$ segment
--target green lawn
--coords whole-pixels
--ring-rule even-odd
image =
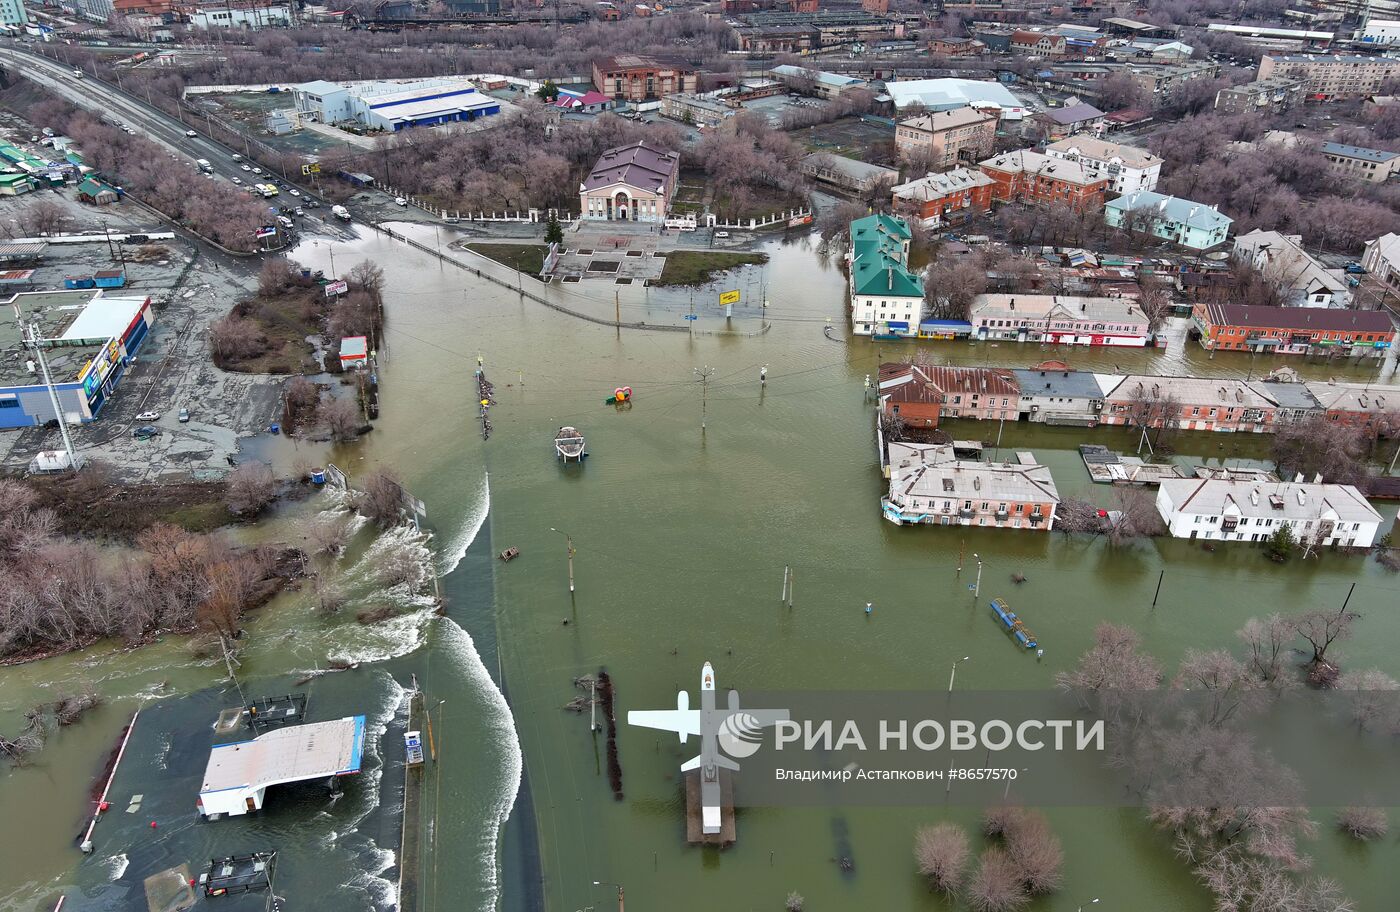
[[[651,284],[658,286],[679,286],[702,285],[711,281],[721,273],[740,266],[767,263],[767,254],[718,251],[699,251],[677,250],[668,253],[662,275]]]
[[[536,277],[542,270],[547,247],[533,244],[487,243],[472,243],[464,246],[473,251],[511,268]]]

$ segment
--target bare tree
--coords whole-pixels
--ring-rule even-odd
[[[348,442],[357,438],[363,422],[359,406],[348,397],[330,398],[322,403],[319,412],[320,421],[325,424],[334,440],[341,442]]]
[[[963,883],[970,854],[967,836],[962,828],[950,823],[942,823],[934,826],[920,828],[916,835],[916,842],[914,852],[920,875],[928,880],[930,888],[949,896],[957,893]]]
[[[1139,651],[1140,638],[1131,628],[1103,621],[1095,630],[1095,645],[1080,658],[1075,670],[1057,673],[1056,682],[1060,687],[1068,690],[1094,692],[1106,690],[1147,691],[1155,689],[1163,676],[1155,659]]]
[[[1377,668],[1342,674],[1337,682],[1337,689],[1345,694],[1348,701],[1350,714],[1360,729],[1376,731],[1386,734],[1400,734],[1400,687],[1400,683]]]
[[[393,472],[384,468],[374,470],[366,479],[363,494],[358,500],[357,507],[361,513],[382,528],[388,528],[398,523],[401,517],[403,497],[401,484]]]
[[[1114,490],[1115,511],[1111,511],[1108,537],[1111,544],[1120,545],[1139,538],[1159,536],[1165,532],[1165,524],[1156,508],[1155,499],[1146,491],[1136,488],[1119,487]]]
[[[1224,650],[1203,651],[1188,648],[1172,683],[1173,688],[1204,694],[1202,722],[1212,727],[1218,727],[1231,719],[1247,698],[1247,693],[1255,688],[1258,682],[1251,674],[1247,666]]]
[[[211,348],[214,361],[220,366],[233,362],[243,361],[261,354],[267,350],[268,340],[255,322],[232,314],[210,325]]]
[[[967,319],[969,310],[975,298],[986,291],[988,284],[986,263],[980,254],[954,257],[942,256],[930,267],[925,280],[925,298],[929,306],[929,316],[944,319]]]
[[[1251,671],[1260,682],[1275,686],[1285,682],[1282,676],[1282,657],[1289,644],[1297,634],[1295,621],[1274,613],[1264,619],[1250,618],[1237,633],[1249,651],[1248,663]]]
[[[976,912],[1011,912],[1026,905],[1030,899],[1017,868],[1005,850],[994,846],[985,850],[980,857],[978,868],[968,887],[966,896],[969,907]]]
[[[276,499],[276,481],[270,466],[260,462],[247,462],[237,467],[229,477],[226,499],[227,506],[232,513],[238,516],[252,516],[261,512]]]
[[[1156,333],[1160,331],[1166,319],[1171,313],[1173,305],[1170,295],[1162,285],[1156,283],[1150,284],[1145,284],[1140,280],[1138,284],[1138,305],[1149,324],[1149,332]]]
[[[306,534],[315,554],[337,555],[342,552],[350,537],[350,525],[348,517],[341,515],[332,515],[315,518],[308,526]]]
[[[1297,617],[1295,623],[1298,634],[1312,646],[1312,655],[1309,661],[1310,665],[1319,665],[1325,662],[1328,649],[1338,640],[1347,638],[1351,634],[1353,625],[1361,616],[1356,612],[1347,610],[1344,604],[1336,613],[1329,610],[1311,610]]]
[[[67,209],[61,204],[53,200],[43,200],[25,209],[20,219],[21,227],[25,230],[41,236],[47,236],[61,233],[66,229],[70,221]]]
[[[1055,512],[1055,528],[1067,535],[1075,533],[1097,533],[1103,530],[1103,524],[1098,507],[1084,499],[1071,497],[1061,501]]]
[[[1355,484],[1366,476],[1364,458],[1365,444],[1360,430],[1327,420],[1324,416],[1319,415],[1277,426],[1272,443],[1273,457],[1280,476],[1286,479],[1300,474],[1310,481],[1313,476],[1321,475],[1324,481],[1339,484]]]
[[[264,297],[275,297],[287,289],[293,282],[296,276],[295,268],[289,260],[280,257],[265,260],[259,275],[259,294]]]
[[[1336,820],[1338,828],[1353,838],[1362,841],[1366,841],[1383,837],[1389,832],[1389,822],[1384,809],[1369,807],[1346,807],[1338,812]]]
[[[803,912],[805,901],[804,897],[796,891],[792,891],[786,896],[784,908],[786,912]]]

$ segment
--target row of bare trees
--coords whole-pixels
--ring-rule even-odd
[[[192,164],[173,159],[159,144],[140,136],[135,136],[60,101],[38,103],[30,112],[34,122],[72,137],[83,151],[85,162],[108,180],[123,187],[127,193],[165,213],[198,234],[232,250],[247,251],[257,249],[256,231],[266,220],[264,209],[245,193],[227,182],[206,180]]]
[[[0,521],[0,658],[72,649],[106,636],[135,642],[160,629],[191,631],[200,628],[227,636],[237,635],[239,615],[267,596],[273,556],[270,550],[238,548],[219,535],[200,535],[159,523],[138,535],[130,550],[60,535],[57,517],[50,508],[39,506],[37,492],[23,483],[0,479],[0,498],[8,507]]]

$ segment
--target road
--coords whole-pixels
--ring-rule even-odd
[[[0,46],[0,62],[62,98],[112,121],[128,126],[192,164],[196,159],[204,159],[210,162],[218,179],[273,180],[270,176],[257,177],[241,170],[242,161],[235,159],[236,151],[202,134],[190,137],[185,134],[192,127],[118,88],[89,76],[77,79],[71,66],[10,46]],[[316,233],[349,240],[355,236],[332,218],[328,204],[300,186],[296,187],[303,197],[277,197],[278,205],[300,205],[303,200],[316,199],[322,208],[308,210],[305,218],[312,222]],[[296,186],[292,181],[278,180],[287,187]]]

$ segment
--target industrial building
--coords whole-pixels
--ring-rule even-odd
[[[46,388],[36,354],[25,344],[19,320],[27,326],[37,324],[39,342],[65,420],[71,424],[93,421],[117,386],[126,369],[144,341],[154,320],[148,295],[110,295],[99,289],[20,293],[8,299],[0,324],[0,428],[28,427],[43,424],[57,417],[50,391]]]
[[[354,121],[368,129],[392,132],[409,127],[468,121],[500,113],[502,102],[481,92],[468,80],[457,78],[443,78],[404,83],[383,82],[343,85],[320,80],[293,86],[296,109],[301,117],[329,124]]]
[[[1030,108],[1000,83],[992,81],[952,78],[886,81],[885,88],[899,112],[914,108],[930,111],[942,111],[968,107],[983,111],[995,112],[1001,120],[1020,120],[1032,113]]]

